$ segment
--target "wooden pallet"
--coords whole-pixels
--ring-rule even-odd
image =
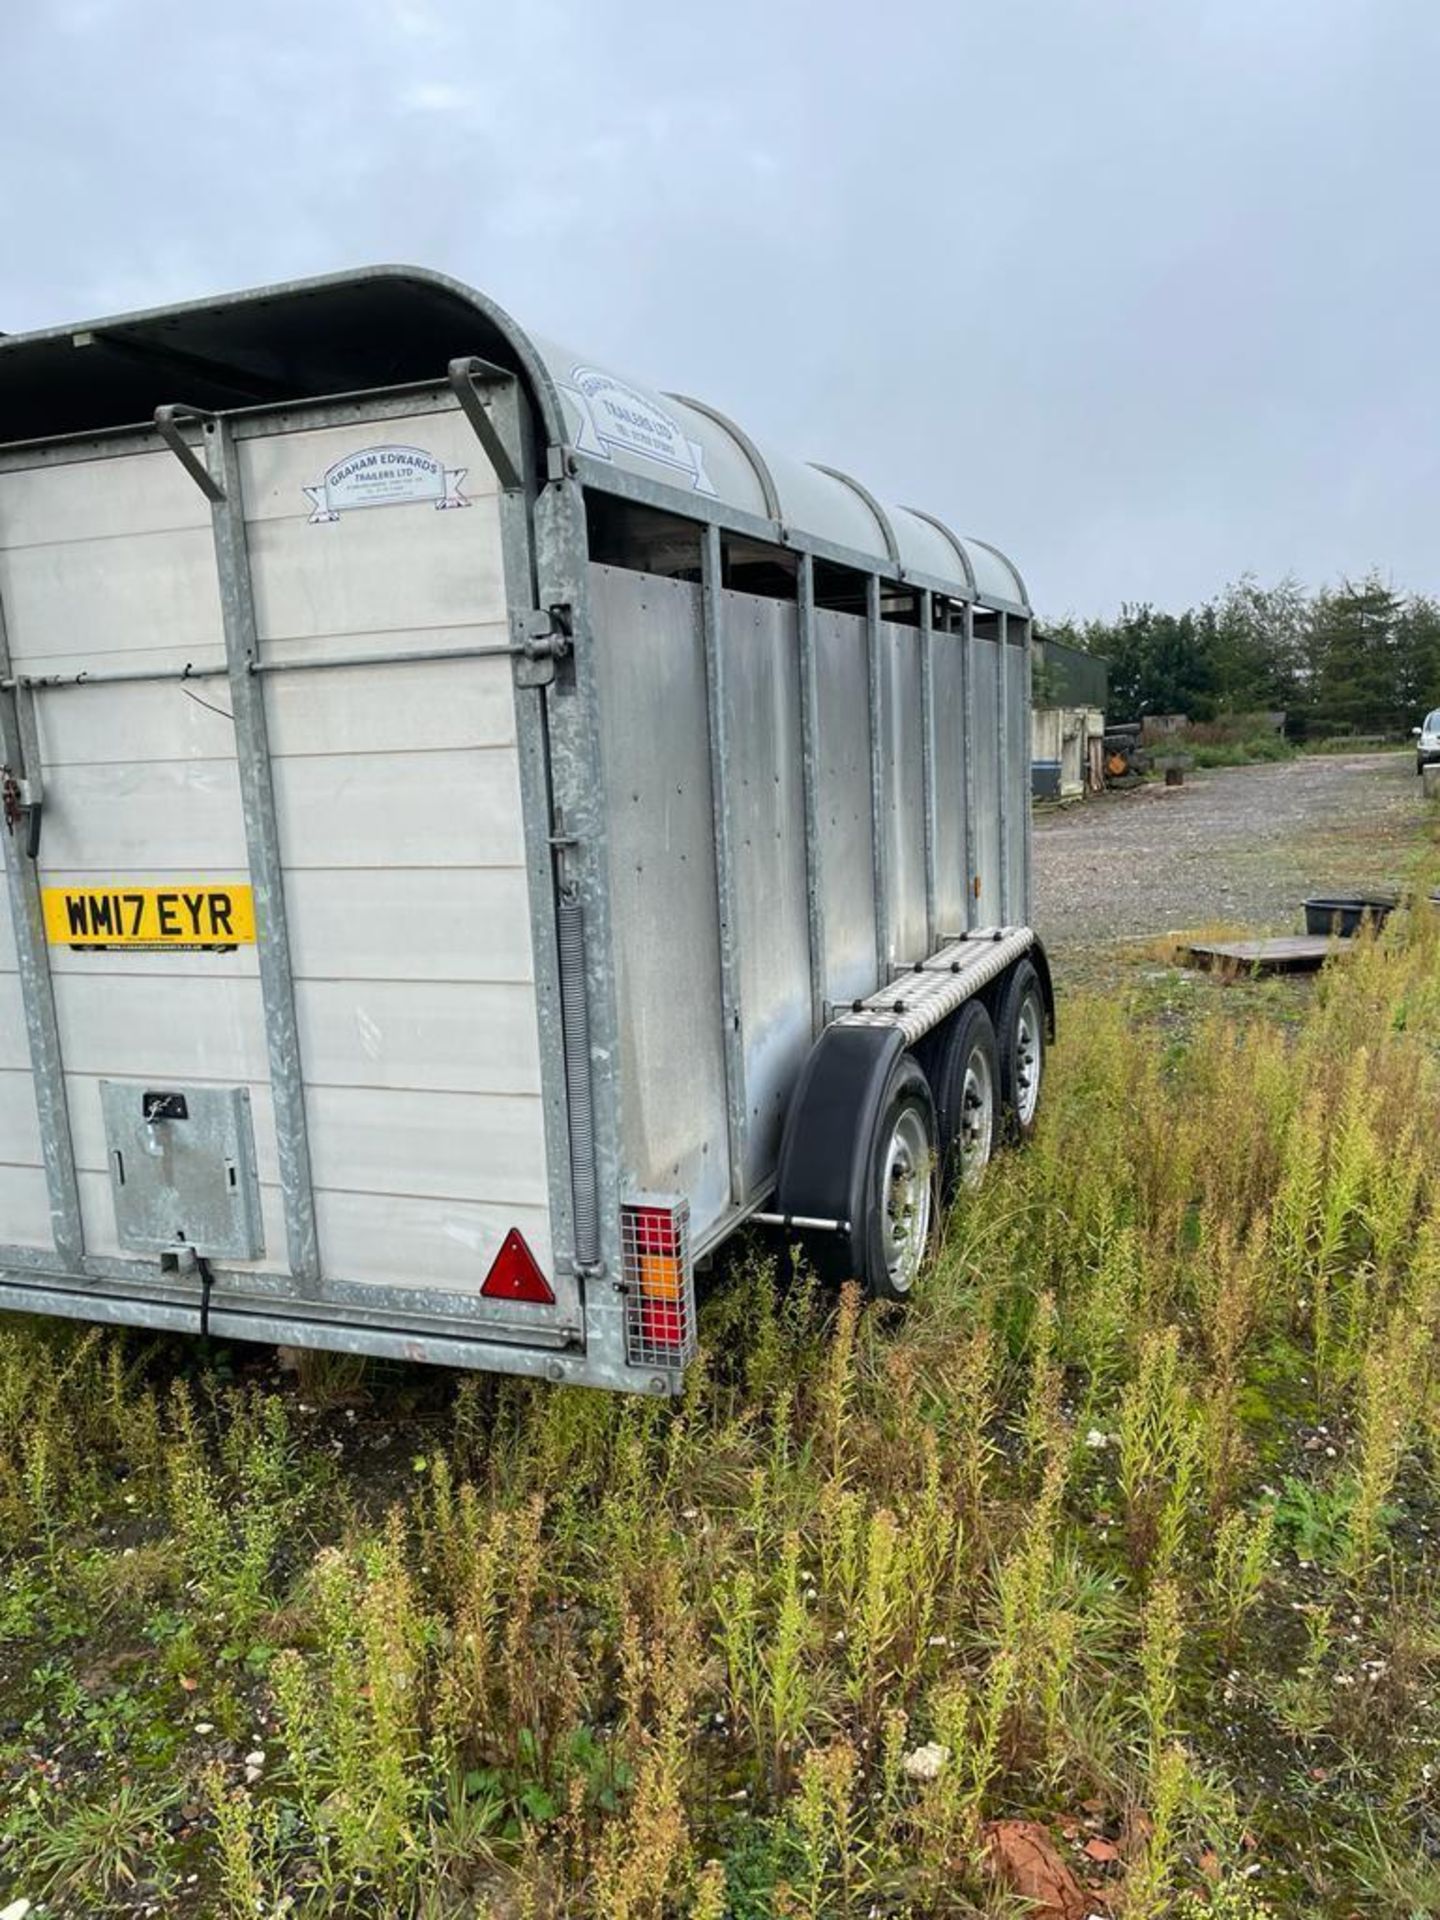
[[[1345,952],[1352,943],[1346,937],[1295,935],[1261,939],[1240,939],[1190,942],[1182,950],[1189,964],[1216,970],[1274,973],[1318,971],[1332,955]]]

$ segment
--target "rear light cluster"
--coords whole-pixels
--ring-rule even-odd
[[[630,1366],[681,1366],[694,1354],[696,1322],[693,1263],[690,1246],[688,1201],[680,1200],[629,1204],[621,1208],[621,1229],[626,1308],[626,1356]]]

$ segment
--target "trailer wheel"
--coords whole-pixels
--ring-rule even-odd
[[[1000,1131],[1000,1073],[994,1028],[985,1007],[978,999],[966,1002],[937,1034],[930,1062],[946,1190],[977,1184],[990,1160]]]
[[[940,1137],[930,1080],[894,1028],[834,1026],[818,1039],[803,1070],[787,1116],[777,1172],[775,1224],[810,1221],[813,1227],[798,1226],[818,1275],[834,1284],[858,1278],[873,1298],[898,1301],[909,1295],[933,1231],[937,1210]]]
[[[996,1009],[1001,1095],[1006,1129],[1013,1139],[1027,1140],[1035,1130],[1043,1081],[1047,1017],[1044,992],[1037,971],[1028,960],[1020,960],[1007,978]]]
[[[894,1062],[884,1094],[879,1123],[870,1152],[860,1276],[872,1298],[895,1301],[908,1297],[929,1245],[937,1208],[940,1155],[935,1105],[928,1079],[913,1055],[903,1054]]]

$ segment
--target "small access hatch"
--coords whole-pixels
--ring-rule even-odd
[[[248,1260],[262,1256],[264,1244],[249,1092],[244,1087],[177,1088],[104,1080],[100,1084],[115,1215],[120,1245],[130,1251],[164,1255],[186,1248],[205,1258]]]

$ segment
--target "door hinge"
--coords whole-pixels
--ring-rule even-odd
[[[517,683],[529,686],[549,685],[554,680],[556,662],[570,653],[573,642],[573,611],[568,604],[556,604],[547,608],[516,611],[511,617]]]

